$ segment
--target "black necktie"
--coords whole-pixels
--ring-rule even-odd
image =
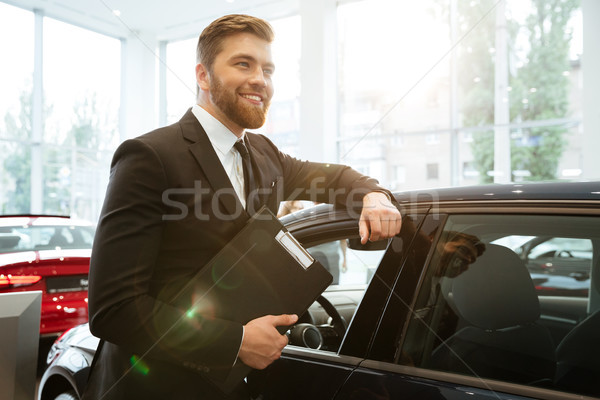
[[[249,153],[242,139],[235,141],[234,146],[241,156],[243,162],[244,184],[245,193],[246,199],[246,209],[249,210],[254,211],[251,206],[252,202],[251,199],[256,195],[255,191],[256,187],[253,172]]]

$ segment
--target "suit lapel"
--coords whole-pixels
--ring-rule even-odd
[[[219,192],[219,200],[231,215],[238,215],[242,210],[242,215],[248,217],[240,201],[236,195],[230,180],[219,159],[206,133],[195,116],[190,109],[182,118],[180,122],[182,133],[185,139],[192,142],[188,148],[200,166],[211,186],[216,193],[221,190],[225,193]]]

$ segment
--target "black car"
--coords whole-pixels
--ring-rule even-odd
[[[389,241],[360,244],[356,220],[347,211],[323,205],[282,217],[282,221],[300,242],[314,253],[327,253],[318,259],[339,271],[338,284],[330,287],[289,332],[290,342],[280,359],[264,370],[253,372],[246,378],[255,399],[568,399],[600,398],[600,248],[600,182],[572,183],[497,185],[399,193],[395,195],[403,214],[403,226],[399,235]],[[40,384],[39,399],[54,399],[66,391],[75,397],[81,391],[96,343],[84,325],[69,338],[63,336],[51,351],[48,367]],[[527,240],[540,237],[574,239],[573,243],[587,243],[591,251],[589,279],[531,272],[517,249]]]

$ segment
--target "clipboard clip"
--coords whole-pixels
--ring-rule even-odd
[[[280,230],[278,234],[274,237],[278,242],[293,258],[297,260],[300,265],[306,270],[314,263],[314,259],[307,250],[303,248],[300,244],[288,231]]]

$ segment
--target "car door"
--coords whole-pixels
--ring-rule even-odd
[[[356,221],[348,218],[342,221],[338,217],[329,219],[327,223],[322,224],[317,221],[304,229],[291,230],[295,236],[310,251],[315,252],[323,250],[322,243],[335,243],[345,239],[347,244],[346,271],[340,272],[339,283],[326,291],[325,296],[342,315],[349,325],[343,337],[339,337],[337,345],[329,345],[322,349],[313,349],[290,345],[285,348],[281,358],[263,371],[255,371],[248,378],[249,387],[256,398],[267,399],[333,399],[351,374],[364,358],[377,334],[376,329],[389,300],[393,284],[403,265],[404,260],[410,256],[407,251],[417,230],[413,228],[421,222],[417,216],[404,216],[401,234],[390,241],[376,242],[361,249]],[[328,331],[320,315],[323,307],[315,305],[311,308],[312,320],[326,336]],[[354,279],[360,275],[370,283],[359,290],[360,282]],[[393,252],[385,251],[385,247],[394,248]],[[347,314],[349,307],[353,312]],[[358,260],[353,264],[352,258]],[[379,263],[381,257],[385,258]]]
[[[589,282],[585,297],[567,296],[563,293],[539,291],[526,264],[512,249],[516,237],[534,237],[543,235],[589,241],[594,247],[592,278],[599,275],[600,218],[593,212],[571,208],[563,210],[554,206],[526,208],[522,204],[490,207],[474,203],[471,208],[463,204],[460,208],[442,207],[436,216],[440,222],[427,258],[426,266],[417,284],[417,293],[409,303],[403,297],[408,289],[403,285],[409,269],[403,268],[395,285],[392,298],[399,299],[396,308],[391,302],[387,307],[368,355],[352,373],[335,399],[412,399],[572,399],[600,395],[597,379],[600,373],[600,348],[597,338],[599,318],[598,288]]]

